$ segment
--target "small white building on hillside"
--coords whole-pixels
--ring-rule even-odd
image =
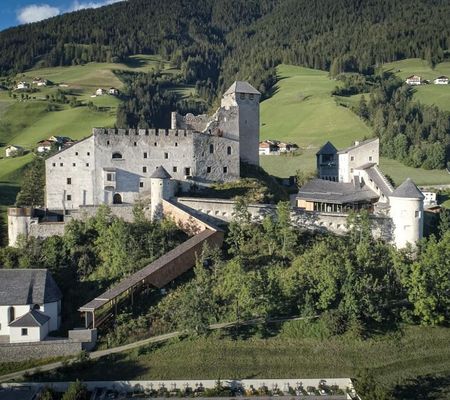
[[[23,155],[25,149],[20,146],[14,145],[10,145],[6,147],[5,152],[6,157],[11,157]]]
[[[95,93],[97,97],[98,96],[101,96],[105,94],[105,90],[101,88],[98,88]]]
[[[0,269],[0,338],[11,343],[30,342],[42,341],[46,338],[49,332],[58,330],[60,326],[61,303],[62,295],[56,283],[48,270],[42,269]]]
[[[22,81],[17,84],[17,89],[20,90],[24,90],[29,89],[30,86],[29,83]]]
[[[434,79],[433,83],[435,84],[442,85],[447,85],[449,82],[449,78],[446,76],[440,76],[435,79]]]
[[[422,79],[420,76],[416,75],[412,75],[412,76],[407,77],[405,81],[406,83],[406,84],[414,86],[417,85],[421,85],[422,83]]]

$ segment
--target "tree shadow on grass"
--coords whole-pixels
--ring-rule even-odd
[[[401,400],[407,399],[426,400],[450,399],[450,374],[446,375],[428,375],[420,376],[416,378],[407,380],[403,383],[396,386],[393,391],[394,398]]]

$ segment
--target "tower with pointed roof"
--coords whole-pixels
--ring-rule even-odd
[[[409,243],[413,245],[423,237],[424,197],[422,193],[410,178],[407,178],[402,184],[395,189],[389,197],[390,210],[389,212],[392,219],[393,227],[393,236],[394,242],[397,248],[404,248]]]
[[[171,176],[163,166],[158,166],[155,170],[150,177],[151,195],[151,218],[152,220],[161,218],[163,214],[162,205],[162,200],[168,200],[173,194],[173,186],[171,180]]]
[[[235,140],[239,142],[239,151],[241,161],[255,165],[259,165],[259,137],[260,119],[259,110],[260,92],[247,82],[241,81],[235,81],[224,94],[220,104],[223,109],[228,110],[234,107],[237,109],[237,115],[230,123],[234,125],[229,131]]]

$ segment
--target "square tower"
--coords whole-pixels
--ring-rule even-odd
[[[240,159],[245,162],[255,165],[259,165],[259,137],[260,121],[259,110],[260,92],[247,82],[241,81],[235,81],[224,94],[221,103],[221,107],[225,109],[229,109],[236,106],[238,111],[234,127],[231,129],[230,136],[239,141]]]

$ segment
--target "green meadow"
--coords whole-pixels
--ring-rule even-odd
[[[429,105],[434,105],[440,108],[440,109],[450,111],[450,85],[436,85],[432,83],[436,77],[444,75],[445,76],[450,77],[450,60],[436,65],[435,68],[431,68],[425,60],[419,59],[406,59],[399,61],[390,63],[383,65],[383,70],[392,72],[404,80],[409,76],[414,75],[419,75],[424,79],[429,80],[431,84],[414,87],[414,98],[421,103]]]
[[[328,78],[328,72],[289,65],[280,65],[277,69],[279,80],[275,87],[274,95],[270,98],[261,103],[261,139],[280,139],[297,143],[300,147],[313,147],[318,148],[328,140],[332,141],[339,148],[349,146],[352,142],[365,136],[370,137],[372,134],[370,129],[348,109],[337,105],[330,93],[339,83]]]

